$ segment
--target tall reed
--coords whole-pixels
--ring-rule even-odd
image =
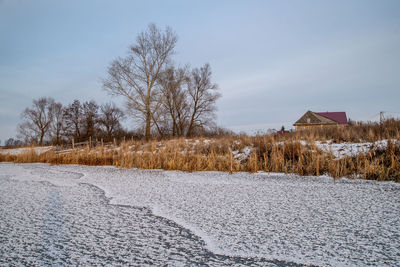
[[[364,125],[357,125],[346,130],[330,132],[326,129],[280,135],[268,135],[251,137],[247,136],[226,136],[222,138],[204,139],[188,139],[180,138],[167,140],[146,142],[139,140],[132,140],[120,143],[119,147],[109,146],[87,147],[57,154],[53,150],[39,155],[32,149],[18,155],[0,154],[0,161],[20,163],[39,162],[54,164],[112,165],[121,168],[161,169],[170,170],[195,171],[218,171],[235,172],[242,171],[255,172],[259,171],[293,173],[304,175],[329,175],[333,177],[355,177],[367,179],[400,181],[400,155],[399,128],[400,124],[396,122],[391,123],[391,129],[377,128],[375,124],[368,128]],[[339,140],[352,140],[355,128],[365,134],[364,140],[374,140],[379,137],[390,137],[396,141],[388,141],[387,148],[373,147],[366,153],[361,153],[356,156],[336,158],[330,153],[321,151],[314,141]],[[236,155],[241,153],[246,156],[242,158]],[[247,156],[244,152],[247,148],[250,152]],[[362,138],[358,133],[356,138]]]

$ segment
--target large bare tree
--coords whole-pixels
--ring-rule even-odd
[[[116,135],[116,134],[122,127],[120,123],[125,117],[124,113],[113,103],[106,103],[108,104],[101,105],[100,108],[99,123],[109,141],[113,139],[111,138]]]
[[[103,87],[111,94],[124,97],[128,108],[132,110],[137,118],[145,125],[145,137],[149,141],[151,130],[152,122],[156,122],[155,114],[160,107],[160,94],[156,86],[159,76],[163,69],[169,61],[171,56],[174,52],[175,45],[177,41],[177,35],[168,27],[163,31],[158,28],[154,24],[150,24],[146,31],[140,33],[136,39],[136,43],[131,46],[126,57],[117,59],[113,61],[108,69],[108,76],[103,82]]]
[[[36,100],[33,100],[33,104],[31,108],[27,108],[22,112],[21,116],[24,122],[18,126],[18,131],[19,135],[25,139],[25,141],[31,142],[35,140],[39,139],[39,145],[43,145],[44,139],[48,132],[51,124],[53,120],[54,99],[48,98],[43,97]]]
[[[221,97],[221,94],[217,92],[218,88],[217,84],[211,82],[211,68],[209,64],[205,64],[204,66],[199,69],[197,68],[193,69],[191,73],[190,82],[188,88],[189,99],[190,107],[190,115],[188,125],[187,136],[192,136],[196,128],[203,127],[212,120],[215,115],[216,107],[216,100]]]

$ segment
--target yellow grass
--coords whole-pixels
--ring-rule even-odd
[[[240,171],[255,172],[259,171],[293,173],[304,175],[321,175],[325,174],[335,177],[361,177],[365,179],[400,181],[400,143],[389,142],[387,149],[382,150],[376,149],[364,154],[362,153],[355,157],[336,159],[329,153],[324,152],[318,149],[314,142],[316,140],[322,141],[331,140],[344,141],[343,139],[350,141],[355,135],[360,141],[375,141],[382,137],[399,140],[400,123],[394,121],[384,127],[380,125],[355,125],[339,130],[320,129],[280,135],[269,135],[252,137],[244,136],[228,136],[209,139],[188,139],[180,138],[167,140],[146,142],[140,140],[123,142],[117,146],[100,146],[93,148],[76,149],[68,153],[57,154],[51,151],[38,155],[32,149],[18,155],[0,154],[0,161],[23,163],[39,162],[54,164],[79,164],[96,166],[101,165],[111,165],[121,168],[157,169],[190,171],[217,171],[236,172]],[[233,155],[233,151],[240,151],[247,147],[253,148],[248,158],[240,160]],[[304,146],[298,141],[307,139],[308,145]],[[364,133],[363,140],[357,131]]]

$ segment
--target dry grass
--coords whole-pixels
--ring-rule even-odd
[[[382,124],[369,122],[371,123],[356,122],[346,126],[336,127],[329,127],[317,128],[285,134],[284,139],[290,138],[290,139],[314,141],[317,140],[322,141],[331,140],[335,143],[346,142],[373,142],[385,139],[399,139],[400,135],[400,120],[393,119],[385,120]]]
[[[157,169],[191,171],[217,171],[236,172],[240,171],[255,172],[259,171],[293,173],[304,175],[320,175],[325,174],[335,177],[354,177],[377,180],[390,180],[400,182],[400,142],[388,142],[387,149],[373,148],[368,153],[361,153],[356,156],[337,159],[331,154],[322,151],[315,145],[314,141],[334,140],[338,142],[349,141],[374,141],[384,138],[399,140],[399,132],[400,124],[397,120],[384,127],[377,125],[357,125],[334,130],[322,129],[293,133],[278,136],[270,135],[252,137],[244,136],[227,136],[210,140],[204,139],[176,139],[146,142],[142,141],[133,141],[123,142],[117,147],[105,147],[86,148],[62,154],[57,154],[51,151],[38,155],[33,150],[17,155],[10,155],[0,154],[0,161],[20,163],[37,162],[56,164],[108,165],[125,168]],[[233,154],[251,147],[251,153],[242,160]],[[308,140],[308,145],[303,146],[299,140]],[[356,134],[358,130],[366,135]]]

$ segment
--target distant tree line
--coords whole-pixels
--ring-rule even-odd
[[[27,144],[36,144],[40,145],[49,144],[61,145],[59,144],[71,143],[72,139],[76,142],[86,141],[90,138],[94,139],[102,139],[106,142],[114,139],[131,138],[139,139],[145,137],[143,127],[130,131],[124,128],[121,123],[126,119],[125,113],[112,102],[100,105],[93,100],[81,103],[79,100],[75,100],[71,103],[65,106],[49,97],[43,97],[32,101],[32,106],[25,109],[21,114],[23,122],[19,124],[17,130],[19,139],[10,138],[5,141],[5,146],[9,147]],[[168,114],[162,114],[165,115],[163,128],[154,132],[154,135],[158,137],[181,136],[184,129],[181,125],[180,114],[176,121],[167,122]],[[231,134],[231,131],[215,126],[207,128],[197,126],[191,135],[212,136]]]
[[[214,121],[216,108],[216,102],[221,96],[218,90],[218,85],[211,80],[211,68],[209,64],[204,64],[201,68],[179,67],[173,63],[172,58],[177,40],[177,36],[168,26],[164,31],[157,28],[154,24],[150,24],[146,30],[138,35],[135,43],[131,45],[126,56],[115,59],[108,68],[108,75],[103,81],[103,88],[112,95],[119,96],[125,100],[125,107],[124,111],[111,102],[100,106],[94,100],[81,103],[78,99],[65,106],[48,97],[44,97],[33,101],[32,106],[25,109],[21,115],[23,121],[18,127],[18,136],[23,139],[24,143],[36,143],[40,145],[47,143],[60,144],[64,142],[69,142],[73,139],[77,142],[97,138],[102,138],[109,141],[114,138],[129,137],[144,138],[148,140],[153,137],[205,136],[226,134],[230,131],[217,127]],[[121,122],[128,117],[133,118],[138,126],[135,131],[128,131],[122,127]]]
[[[81,103],[79,100],[75,100],[71,103],[65,106],[48,97],[44,97],[33,101],[32,106],[24,110],[21,115],[23,122],[18,125],[18,137],[22,139],[24,143],[35,143],[41,145],[45,143],[60,144],[71,141],[73,138],[76,142],[85,141],[91,138],[101,138],[107,141],[124,136],[129,136],[133,135],[123,128],[121,122],[126,118],[121,109],[117,107],[112,103],[107,103],[99,106],[94,100]]]
[[[10,139],[5,140],[5,142],[4,146],[7,147],[16,147],[24,145],[24,143],[20,140],[12,138],[8,138]]]

